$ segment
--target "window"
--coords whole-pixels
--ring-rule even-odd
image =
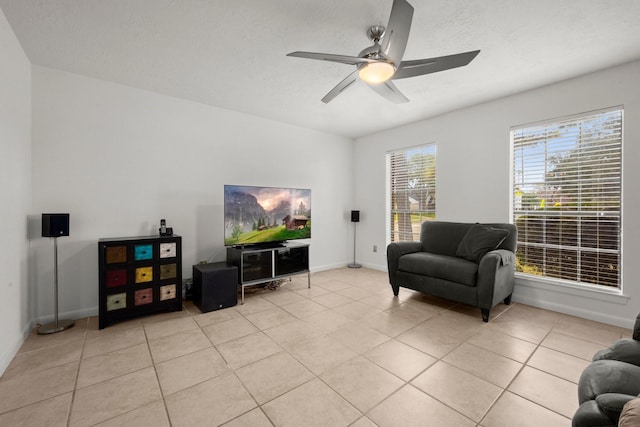
[[[419,240],[420,226],[423,221],[435,218],[436,200],[436,144],[428,144],[423,146],[415,147],[387,153],[387,167],[389,182],[388,199],[389,227],[390,235],[388,240],[392,242],[404,240]]]
[[[571,281],[575,283],[621,288],[621,197],[622,133],[623,109],[618,108],[586,113],[579,116],[557,119],[547,123],[522,126],[511,130],[513,154],[513,222],[518,227],[517,271],[527,274]]]

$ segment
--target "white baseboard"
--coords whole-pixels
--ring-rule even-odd
[[[345,262],[343,263],[338,263],[330,264],[319,266],[310,267],[311,272],[314,273],[335,269],[346,267],[349,263],[350,262]]]
[[[609,314],[585,310],[577,307],[541,299],[519,295],[514,291],[513,298],[514,302],[574,316],[603,323],[630,329],[632,329],[635,321],[635,318],[630,319],[626,317],[614,316]]]
[[[321,266],[317,266],[312,268],[312,273],[317,272],[335,269],[344,268],[348,267],[348,265],[353,263],[353,261],[344,261],[343,263],[339,263],[328,265]],[[363,263],[357,262],[362,267],[371,269],[386,272],[388,267],[374,264],[367,263]]]
[[[6,347],[3,345],[4,351],[0,356],[0,376],[5,372],[8,367],[15,356],[18,352],[31,331],[34,323],[29,321],[24,327],[21,332],[21,334],[15,336],[9,339]]]
[[[84,318],[92,316],[97,316],[99,312],[97,306],[94,307],[77,310],[60,313],[59,312],[58,319],[72,320]],[[43,324],[49,323],[55,321],[55,315],[51,314],[34,319],[33,323],[34,325]]]
[[[376,264],[368,263],[360,263],[362,266],[363,267],[379,271],[386,272],[387,272],[387,266],[381,266]]]

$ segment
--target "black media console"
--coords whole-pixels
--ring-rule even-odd
[[[244,287],[264,283],[298,274],[306,273],[308,277],[308,285],[310,289],[309,250],[309,244],[299,243],[289,243],[270,247],[257,247],[251,246],[227,247],[227,263],[238,267],[238,282],[242,289],[241,303],[244,303]]]

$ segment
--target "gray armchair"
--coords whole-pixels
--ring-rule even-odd
[[[572,422],[572,427],[596,427],[617,426],[624,405],[640,396],[640,313],[635,322],[632,339],[621,339],[612,344],[609,348],[601,350],[594,355],[593,361],[582,373],[579,381],[578,390],[579,407],[574,416]]]
[[[398,295],[400,286],[480,308],[483,320],[487,322],[492,308],[499,303],[509,304],[514,288],[515,254],[517,239],[517,229],[513,224],[499,223],[485,224],[459,223],[439,221],[425,221],[421,226],[420,241],[402,241],[389,244],[387,248],[387,256],[389,280],[394,294]]]

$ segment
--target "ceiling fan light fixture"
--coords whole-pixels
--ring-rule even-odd
[[[359,69],[359,78],[370,84],[380,84],[390,79],[395,74],[396,69],[391,63],[383,61],[376,62],[373,62],[366,64]]]

